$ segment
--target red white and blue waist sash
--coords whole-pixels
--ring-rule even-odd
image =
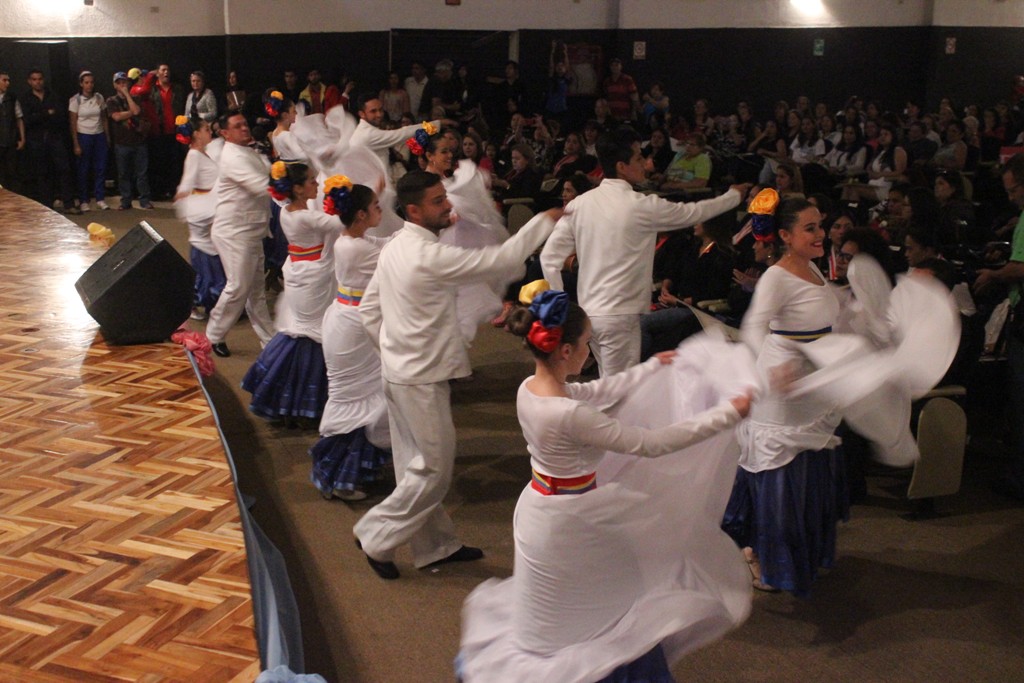
[[[337,291],[336,300],[338,304],[353,306],[359,306],[365,290],[351,288],[344,286],[339,286]]]
[[[324,243],[312,246],[306,247],[288,244],[288,254],[291,261],[314,261],[321,260]]]
[[[565,478],[553,477],[539,473],[534,468],[532,472],[531,487],[543,495],[583,494],[596,488],[596,472],[577,477]]]

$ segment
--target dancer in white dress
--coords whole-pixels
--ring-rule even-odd
[[[536,373],[520,385],[516,407],[531,458],[532,479],[519,498],[514,518],[515,568],[511,579],[486,581],[469,596],[463,609],[463,639],[457,667],[465,683],[527,681],[591,682],[600,680],[671,681],[668,665],[686,651],[715,639],[744,619],[749,609],[749,592],[739,555],[717,527],[717,513],[724,504],[735,446],[728,428],[748,413],[750,397],[742,396],[688,413],[693,416],[655,429],[644,429],[607,415],[607,405],[621,401],[652,376],[671,377],[675,352],[665,352],[625,372],[585,384],[566,384],[567,376],[579,373],[588,355],[590,324],[586,314],[563,293],[547,290],[533,297],[529,308],[519,308],[509,317],[508,330],[524,338],[536,361]],[[668,468],[639,488],[600,467],[606,450],[648,458],[671,454]],[[697,461],[703,467],[725,456],[717,486],[706,469],[694,480],[680,482],[672,472]],[[674,453],[722,433],[696,453]],[[704,488],[716,490],[719,501],[704,501]],[[627,470],[637,459],[620,456]]]
[[[208,313],[215,305],[226,283],[226,277],[219,256],[211,238],[211,230],[218,197],[214,191],[219,172],[218,163],[207,154],[207,147],[212,141],[212,128],[207,121],[200,119],[190,120],[180,115],[176,120],[178,142],[190,146],[184,164],[183,174],[175,195],[175,206],[178,217],[185,220],[189,229],[190,262],[196,273],[193,319],[205,319]]]
[[[338,216],[308,208],[308,200],[318,194],[314,173],[304,163],[286,164],[278,160],[271,168],[271,191],[275,198],[287,197],[291,200],[281,215],[281,227],[288,239],[288,259],[283,269],[285,288],[277,303],[276,334],[243,378],[242,387],[253,394],[250,411],[271,419],[319,419],[327,399],[327,379],[322,347],[321,327],[324,313],[331,302],[334,289],[333,246],[344,226]],[[347,179],[328,179],[333,184],[352,186]]]
[[[381,211],[377,195],[365,185],[353,185],[345,206],[335,208],[346,227],[333,247],[337,287],[335,300],[323,316],[323,350],[327,367],[329,397],[320,422],[320,440],[308,451],[313,460],[311,479],[324,497],[351,501],[365,499],[364,484],[376,479],[384,463],[390,460],[390,435],[386,402],[384,397],[379,353],[362,325],[358,308],[365,288],[374,273],[380,252],[389,239],[369,236],[364,233],[380,221]]]
[[[745,551],[756,589],[767,590],[783,589],[805,597],[819,569],[833,566],[837,522],[848,517],[844,459],[836,449],[841,441],[834,435],[842,416],[816,397],[798,398],[776,388],[756,403],[749,419],[737,429],[741,448],[740,468],[722,526]],[[820,212],[805,199],[789,199],[780,203],[774,190],[765,190],[751,204],[751,213],[770,216],[764,226],[755,220],[755,236],[780,240],[785,246],[784,256],[761,276],[742,324],[742,339],[757,356],[764,387],[781,384],[770,380],[773,375],[783,377],[782,385],[810,374],[815,368],[800,347],[830,334],[840,314],[840,304],[833,289],[812,261],[824,254]],[[773,213],[775,231],[768,226]]]

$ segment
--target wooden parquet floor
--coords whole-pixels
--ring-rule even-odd
[[[103,342],[74,289],[74,282],[101,253],[78,226],[33,202],[0,189],[0,505],[0,681],[252,681],[260,671],[243,537],[230,469],[209,407],[185,353],[175,344],[110,347]]]

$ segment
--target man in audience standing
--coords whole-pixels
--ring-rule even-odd
[[[73,204],[73,192],[70,162],[66,140],[67,120],[64,114],[66,107],[46,86],[43,72],[37,68],[29,72],[28,81],[31,90],[21,103],[24,116],[25,146],[30,179],[31,197],[45,206],[65,210],[69,213],[77,214],[82,212]],[[59,187],[60,198],[55,201],[54,190],[55,181]]]
[[[419,117],[423,115],[422,109],[423,95],[428,83],[428,79],[425,66],[420,61],[414,61],[411,66],[411,75],[404,80],[404,87],[409,97],[410,105],[410,110],[414,117]],[[429,100],[427,100],[428,108],[426,115],[429,116]]]
[[[457,538],[453,523],[441,505],[451,482],[457,440],[451,414],[449,380],[472,374],[466,346],[456,315],[455,294],[457,286],[512,276],[529,254],[547,238],[562,210],[551,210],[536,217],[503,244],[470,250],[439,243],[439,233],[451,223],[451,206],[439,175],[414,170],[398,182],[398,200],[408,220],[382,252],[375,273],[365,291],[359,308],[362,321],[380,351],[393,448],[396,488],[386,499],[372,509],[353,527],[356,538],[374,571],[384,580],[400,577],[393,560],[395,549],[409,542],[417,568],[450,562],[482,559],[482,550],[463,545]]]
[[[150,141],[151,183],[153,192],[156,197],[166,199],[172,197],[182,173],[184,154],[176,140],[175,116],[185,113],[185,93],[181,85],[171,81],[171,72],[168,64],[160,64],[157,69],[157,80],[150,94],[155,116],[153,122]]]
[[[633,186],[645,182],[647,161],[641,154],[639,135],[625,127],[602,134],[597,143],[598,156],[605,178],[598,187],[576,198],[543,249],[540,259],[544,275],[553,289],[562,289],[561,271],[567,258],[575,252],[579,262],[578,302],[589,314],[592,326],[591,346],[602,376],[610,376],[639,362],[641,351],[640,317],[650,306],[654,248],[657,233],[687,227],[710,219],[737,206],[750,185],[735,185],[719,197],[692,203],[674,203],[654,195],[644,195],[633,190]]]
[[[25,148],[25,129],[22,108],[15,95],[10,90],[10,75],[6,72],[0,69],[0,186],[13,191],[18,191],[17,167],[17,152]]]
[[[141,106],[130,93],[130,80],[125,72],[117,72],[113,77],[113,83],[116,94],[107,100],[107,113],[112,123],[110,127],[117,166],[118,188],[120,195],[119,210],[132,209],[133,178],[139,195],[140,206],[145,209],[152,208],[148,173],[148,162],[149,158],[145,135],[142,131],[144,116]]]
[[[999,270],[981,270],[973,287],[976,293],[983,293],[997,283],[1009,285],[1009,297],[1014,319],[1008,322],[1006,336],[1010,397],[1010,413],[1008,417],[1011,431],[1010,462],[993,487],[999,493],[1024,501],[1024,320],[1018,319],[1024,315],[1024,305],[1021,301],[1024,291],[1024,213],[1022,213],[1013,234],[1010,260]],[[1009,199],[1019,208],[1024,209],[1024,154],[1015,154],[1003,167],[1002,182]]]
[[[614,57],[609,63],[609,76],[604,79],[602,86],[603,93],[608,102],[613,117],[620,121],[632,121],[636,119],[639,111],[639,96],[637,87],[633,78],[622,72],[622,61]]]
[[[269,161],[249,146],[253,139],[244,114],[235,112],[221,118],[221,129],[225,142],[219,161],[220,172],[217,182],[218,203],[213,221],[211,237],[223,264],[227,282],[215,307],[210,313],[206,333],[216,354],[223,357],[231,355],[224,338],[244,309],[262,345],[266,345],[273,337],[274,327],[267,305],[264,284],[264,262],[263,239],[269,235],[270,200],[267,193],[270,165]]]

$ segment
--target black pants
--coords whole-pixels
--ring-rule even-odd
[[[26,188],[28,196],[48,207],[52,207],[56,195],[55,188],[66,207],[71,206],[73,199],[73,186],[68,151],[63,139],[56,135],[48,134],[41,137],[27,139],[25,148],[28,171],[28,187]]]
[[[183,166],[183,146],[177,143],[174,134],[153,136],[149,141],[149,165],[150,187],[153,197],[165,199],[173,196],[182,174]]]
[[[20,183],[17,174],[17,149],[15,144],[10,146],[0,146],[0,186],[10,191],[17,192],[20,190]]]

